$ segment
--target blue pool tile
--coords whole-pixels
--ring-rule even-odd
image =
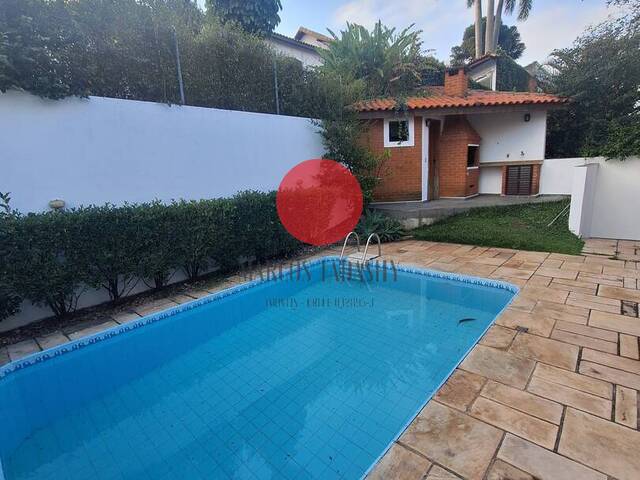
[[[407,272],[399,274],[395,281],[375,282],[320,280],[321,263],[313,267],[314,281],[266,283],[183,310],[171,316],[67,354],[5,374],[0,368],[0,398],[7,407],[0,413],[0,422],[9,434],[0,438],[0,452],[7,480],[42,479],[177,479],[359,479],[429,398],[513,296],[513,288]],[[307,300],[374,297],[376,308],[349,308],[335,307],[286,309],[266,307],[269,299],[294,297],[303,306]],[[469,317],[478,319],[460,327],[457,320]]]

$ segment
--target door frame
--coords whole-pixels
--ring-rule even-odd
[[[430,119],[423,116],[422,121],[422,163],[421,176],[422,174],[421,185],[422,189],[421,196],[421,202],[429,202],[429,169],[430,157],[429,153],[430,147]]]

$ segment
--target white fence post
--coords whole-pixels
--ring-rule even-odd
[[[571,203],[569,221],[569,229],[575,234],[581,237],[589,237],[591,233],[591,223],[593,215],[593,203],[596,181],[596,177],[599,165],[595,164],[587,164],[574,167],[574,172],[572,186]]]

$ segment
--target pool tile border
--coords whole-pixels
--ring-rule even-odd
[[[46,350],[38,352],[0,367],[0,380],[17,371],[72,352],[109,339],[159,321],[239,293],[274,280],[267,278],[253,280],[171,308],[95,334]],[[422,268],[394,264],[395,270],[407,273],[417,274],[440,279],[455,281],[482,286],[503,289],[516,295],[519,291],[518,287],[512,284],[498,280],[493,280],[447,272],[438,271]],[[330,261],[341,261],[338,256],[325,256],[308,262],[302,262],[309,268]],[[382,268],[392,269],[386,261],[382,263]]]
[[[33,354],[8,364],[0,368],[0,381],[12,374],[24,369],[109,339],[121,334],[136,330],[159,321],[247,290],[274,280],[268,278],[253,280],[223,290],[204,297],[139,319],[44,351]],[[513,294],[509,301],[478,336],[469,348],[442,381],[411,416],[410,420],[404,425],[362,475],[361,479],[365,479],[414,420],[414,419],[446,382],[495,322],[495,321],[510,304],[520,291],[519,287],[504,281],[487,279],[473,276],[409,266],[393,264],[393,268],[385,261],[382,265],[382,269],[387,269],[434,278],[505,290]],[[341,261],[339,256],[326,256],[304,263],[308,269],[325,262]],[[3,466],[0,458],[0,480],[5,480]]]

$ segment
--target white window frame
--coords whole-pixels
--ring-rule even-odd
[[[407,117],[405,118],[385,118],[384,123],[384,147],[387,148],[408,147],[412,147],[415,145],[414,124],[414,117]],[[393,121],[408,121],[408,140],[399,142],[389,142],[389,134],[390,132],[389,123]]]

